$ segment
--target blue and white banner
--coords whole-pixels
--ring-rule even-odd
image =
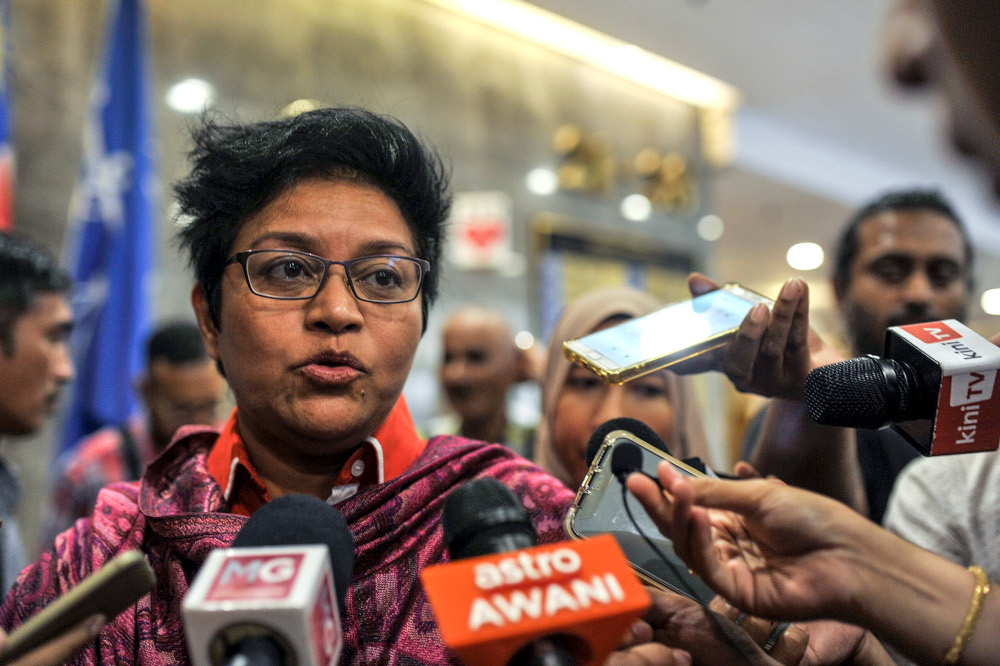
[[[73,335],[73,352],[77,370],[71,394],[71,404],[64,421],[61,450],[67,449],[82,437],[103,426],[124,424],[138,408],[133,383],[142,371],[144,345],[153,312],[152,284],[158,192],[155,169],[154,140],[149,103],[150,72],[145,11],[141,0],[116,0],[111,4],[102,58],[91,95],[84,134],[82,168],[71,206],[67,243],[69,267],[75,282],[73,307],[76,323]]]
[[[10,4],[9,0],[0,0],[0,231],[13,230],[13,203],[14,157],[12,136],[11,109],[12,105],[9,90],[9,64]]]

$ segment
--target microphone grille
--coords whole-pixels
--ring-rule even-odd
[[[354,565],[354,539],[349,527],[340,511],[316,497],[298,494],[289,494],[277,498],[265,504],[252,515],[231,544],[232,548],[305,545],[316,544],[328,546],[335,589],[341,611],[344,607],[347,589],[351,581]]]
[[[668,447],[661,437],[646,424],[636,419],[627,417],[619,417],[608,420],[596,428],[589,439],[587,447],[587,461],[592,462],[607,435],[616,430],[624,430],[631,433],[648,444],[670,455]]]
[[[442,527],[445,541],[452,559],[458,559],[535,545],[537,536],[527,511],[519,498],[499,480],[489,477],[483,477],[464,484],[446,497],[442,518]]]
[[[895,383],[897,404],[890,404],[889,388],[879,360],[871,357],[859,357],[817,368],[808,374],[805,386],[805,396],[810,415],[817,423],[836,426],[877,429],[889,422],[902,405],[908,404],[910,388],[908,383],[901,380],[904,371],[897,361],[889,360],[901,381]]]
[[[616,445],[612,456],[611,465],[613,474],[618,477],[629,474],[640,469],[642,462],[642,455],[638,446],[630,442],[624,442]]]

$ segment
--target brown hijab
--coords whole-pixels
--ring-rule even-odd
[[[534,462],[574,489],[583,479],[570,479],[568,471],[559,458],[552,443],[552,425],[556,404],[563,389],[572,365],[562,352],[562,343],[566,340],[580,337],[591,332],[609,318],[617,316],[636,317],[651,313],[664,305],[651,295],[635,288],[622,286],[602,288],[589,292],[567,305],[549,342],[542,392],[543,416],[536,441]],[[699,409],[695,402],[689,378],[665,370],[659,371],[665,377],[669,399],[676,419],[672,437],[666,443],[672,455],[679,458],[697,456],[708,460],[708,446]]]

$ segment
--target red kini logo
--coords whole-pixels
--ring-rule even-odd
[[[922,342],[929,344],[961,338],[963,336],[942,322],[928,322],[926,323],[907,325],[900,328],[918,339]]]
[[[252,555],[232,555],[226,558],[205,597],[205,601],[224,601],[254,599],[281,599],[288,596],[296,579],[304,556],[296,553],[270,556]]]

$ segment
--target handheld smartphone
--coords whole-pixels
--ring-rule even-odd
[[[594,457],[590,468],[565,519],[565,530],[572,538],[582,539],[602,534],[612,534],[623,551],[632,568],[642,580],[651,585],[687,596],[707,605],[716,595],[703,581],[690,571],[685,563],[674,553],[671,541],[659,531],[637,499],[626,490],[624,495],[632,514],[642,531],[656,546],[668,561],[664,562],[660,555],[649,546],[630,519],[623,504],[623,487],[612,472],[611,463],[614,447],[628,442],[638,446],[642,454],[640,470],[655,476],[657,465],[665,459],[685,475],[704,477],[703,473],[657,449],[625,430],[614,430],[607,435]]]
[[[629,320],[577,339],[564,341],[563,352],[572,361],[590,369],[607,383],[618,384],[666,367],[723,345],[732,337],[751,308],[759,302],[772,307],[773,300],[737,284],[727,283],[719,289],[688,300],[672,304],[647,315]]]
[[[136,602],[153,588],[156,582],[155,574],[140,551],[133,550],[124,552],[33,616],[9,635],[0,653],[0,664],[6,664],[19,658],[46,643],[90,616],[100,613],[110,620]]]

